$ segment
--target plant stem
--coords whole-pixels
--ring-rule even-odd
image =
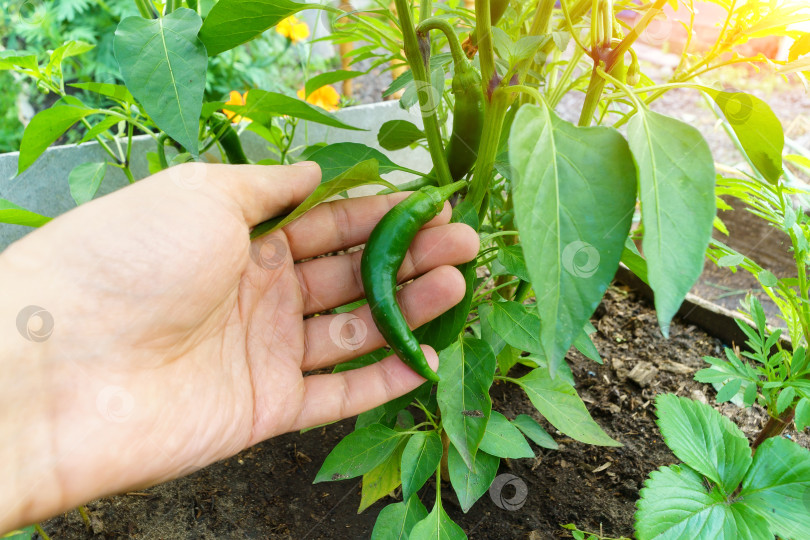
[[[483,131],[470,189],[465,199],[470,201],[478,213],[480,218],[486,212],[482,212],[482,203],[488,191],[492,171],[500,141],[500,137],[505,115],[512,100],[511,92],[505,89],[499,89],[492,93],[492,98],[486,107]]]
[[[421,23],[431,17],[432,13],[432,0],[420,0],[420,8],[419,19]]]
[[[91,524],[89,515],[88,515],[86,507],[82,505],[80,505],[77,509],[85,525],[88,529],[91,528]]]
[[[427,67],[420,52],[416,34],[411,16],[410,6],[407,0],[394,0],[403,36],[403,42],[406,59],[412,72],[417,91],[426,136],[431,157],[439,185],[446,185],[452,182],[448,164],[446,160],[436,113],[438,106],[434,90],[431,84]]]
[[[420,22],[416,29],[417,34],[421,34],[426,33],[431,30],[438,30],[444,33],[448,42],[454,65],[457,66],[469,64],[469,61],[464,53],[458,38],[453,28],[446,19],[441,19],[436,17],[432,17]]]
[[[489,96],[490,84],[496,74],[490,15],[490,0],[475,0],[476,32],[482,80],[482,88],[485,96]]]
[[[34,527],[35,531],[39,534],[42,539],[43,540],[50,540],[50,538],[39,524],[35,524]]]
[[[149,5],[148,0],[135,0],[136,7],[143,18],[150,19],[154,18],[152,9]]]
[[[795,407],[791,406],[778,417],[770,417],[752,445],[752,454],[754,454],[759,446],[766,440],[772,437],[781,435],[793,420],[795,412]]]

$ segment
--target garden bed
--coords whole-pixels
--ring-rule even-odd
[[[467,514],[463,514],[452,496],[444,499],[446,510],[472,539],[571,537],[558,525],[573,522],[583,529],[600,530],[609,536],[632,535],[634,506],[646,475],[659,466],[677,461],[662,441],[654,420],[654,397],[668,391],[715,405],[713,388],[693,381],[693,373],[704,366],[702,355],[721,355],[723,343],[696,327],[675,319],[669,341],[661,336],[652,307],[624,285],[613,284],[592,320],[598,331],[592,336],[606,363],[600,366],[573,351],[568,357],[581,396],[599,425],[625,446],[614,448],[590,446],[563,436],[542,420],[518,387],[498,382],[492,392],[494,408],[510,418],[527,413],[539,419],[561,446],[557,451],[535,447],[537,459],[504,460],[498,474],[513,474],[526,484],[527,501],[518,511],[501,510],[486,494]],[[361,514],[355,513],[360,499],[360,479],[335,483],[311,484],[330,448],[353,429],[354,418],[303,434],[292,433],[277,437],[190,476],[138,492],[100,499],[87,504],[94,531],[87,530],[76,511],[43,523],[44,530],[56,538],[292,538],[298,540],[324,538],[368,538],[380,509],[392,500],[386,497]],[[752,439],[767,416],[761,408],[740,409],[730,403],[717,407],[737,424]],[[639,366],[657,371],[649,383],[638,385]],[[790,430],[785,434],[810,449],[810,436]],[[431,483],[420,495],[429,508],[434,492]],[[510,498],[514,493],[506,486],[503,496]]]

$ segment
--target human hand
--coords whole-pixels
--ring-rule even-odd
[[[380,348],[384,344],[365,306],[345,315],[308,316],[361,298],[360,252],[316,259],[312,257],[362,244],[378,221],[404,194],[344,200],[320,205],[282,230],[250,242],[249,227],[294,208],[319,184],[320,172],[315,164],[284,167],[207,165],[195,163],[177,166],[65,214],[7,249],[0,257],[0,285],[3,291],[3,354],[0,363],[0,410],[14,412],[0,418],[0,477],[9,479],[0,496],[0,530],[39,520],[99,496],[162,482],[191,472],[272,436],[353,416],[410,391],[425,381],[394,356],[357,370],[334,374],[305,375]],[[400,303],[412,327],[424,324],[459,302],[465,291],[464,279],[453,266],[472,259],[478,251],[478,235],[464,224],[451,224],[448,205],[416,238],[399,275],[405,280],[424,273],[400,293]],[[15,323],[23,307],[41,305],[53,319],[52,334],[40,343],[21,338]],[[435,352],[425,348],[432,367],[438,365]],[[355,329],[354,340],[341,332]]]

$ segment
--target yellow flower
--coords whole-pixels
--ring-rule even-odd
[[[248,94],[247,90],[244,94],[241,94],[237,91],[230,91],[230,99],[226,103],[226,105],[239,105],[241,106],[246,104]],[[229,110],[223,108],[222,111],[232,123],[237,124],[243,120],[251,121],[249,118],[243,117]]]
[[[340,97],[337,91],[331,86],[327,85],[320,88],[311,93],[306,99],[307,102],[322,108],[328,111],[333,111],[337,110]],[[300,99],[304,99],[305,95],[305,89],[302,88],[296,93]]]
[[[310,32],[308,25],[304,22],[299,21],[295,16],[290,16],[277,24],[276,28],[276,32],[285,37],[294,43],[309,38]]]

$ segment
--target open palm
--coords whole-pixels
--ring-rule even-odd
[[[295,207],[317,186],[320,176],[318,166],[267,167],[190,164],[173,168],[68,213],[9,248],[0,259],[3,270],[14,281],[11,306],[40,305],[52,318],[54,328],[46,340],[31,343],[45,393],[39,406],[50,420],[48,467],[37,461],[27,465],[39,480],[29,489],[51,488],[53,504],[40,504],[29,517],[31,521],[100,495],[152,484],[185,474],[275,435],[352,416],[410,391],[424,381],[394,356],[360,369],[336,374],[306,374],[356,357],[384,345],[365,305],[347,314],[310,316],[363,297],[359,273],[360,252],[328,257],[317,256],[362,244],[383,214],[402,198],[402,194],[345,200],[321,205],[284,229],[250,242],[249,227]],[[464,294],[464,278],[451,266],[472,259],[478,251],[477,234],[463,224],[450,224],[448,207],[418,235],[400,272],[402,280],[422,275],[403,289],[399,300],[412,326],[419,326],[456,304]],[[436,353],[426,349],[429,361],[436,367]]]

